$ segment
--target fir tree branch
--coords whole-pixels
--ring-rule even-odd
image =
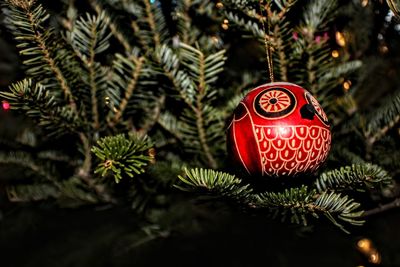
[[[38,184],[28,185],[19,185],[9,186],[6,188],[7,198],[12,202],[27,202],[45,200],[51,198],[57,198],[61,195],[59,189],[50,184]]]
[[[360,205],[347,197],[333,192],[330,193],[326,192],[319,194],[314,190],[309,190],[306,185],[299,188],[286,189],[283,193],[265,193],[257,195],[256,207],[266,208],[273,212],[274,216],[281,215],[284,221],[288,215],[292,223],[307,225],[307,216],[311,215],[316,218],[319,218],[319,215],[324,215],[333,223],[347,233],[349,232],[344,229],[343,225],[336,220],[338,219],[354,225],[360,225],[364,222],[360,218],[362,211],[355,211]]]
[[[91,164],[92,160],[91,153],[91,148],[90,143],[88,138],[84,133],[80,133],[79,136],[82,145],[84,160],[81,168],[78,172],[78,176],[83,177],[88,177],[90,176]]]
[[[362,216],[363,217],[367,217],[382,213],[383,212],[396,208],[399,208],[400,206],[400,198],[397,198],[391,202],[379,206],[373,209],[365,211]]]
[[[400,18],[400,14],[399,1],[397,0],[386,0],[387,3],[389,7],[392,11],[394,15],[398,18]]]
[[[107,18],[103,12],[97,17],[88,14],[84,17],[81,17],[77,20],[73,29],[69,34],[69,38],[72,46],[83,62],[88,72],[88,76],[84,78],[90,89],[90,101],[92,121],[92,128],[96,132],[100,129],[99,106],[99,96],[101,97],[106,85],[106,82],[104,70],[100,64],[95,61],[96,55],[105,51],[109,45],[108,40],[112,33],[107,34],[108,22]]]
[[[130,75],[131,79],[130,79],[125,92],[124,96],[112,118],[110,126],[112,127],[117,124],[120,120],[124,112],[127,107],[129,101],[133,94],[138,82],[140,74],[141,74],[144,62],[144,57],[141,57],[137,59],[135,57],[131,56],[130,56],[129,60],[130,60],[134,63],[135,67],[131,72]]]
[[[188,126],[187,137],[190,137],[195,132],[201,151],[203,151],[207,164],[212,168],[217,168],[217,162],[213,155],[210,146],[212,138],[218,126],[218,120],[213,112],[216,112],[205,100],[211,101],[213,92],[210,86],[217,78],[217,74],[221,72],[225,63],[224,50],[218,52],[207,56],[200,50],[186,44],[180,43],[180,61],[187,71],[189,78],[195,86],[194,99],[189,103],[190,111],[194,111],[192,115],[188,110],[183,114],[188,118],[185,118]],[[195,118],[195,129],[192,129],[190,120]]]
[[[139,44],[140,44],[144,51],[151,51],[151,49],[147,43],[144,38],[144,35],[141,34],[141,29],[137,22],[133,20],[132,20],[130,24],[131,27],[135,35],[138,39]]]
[[[97,146],[92,147],[92,151],[102,162],[95,168],[95,173],[99,173],[103,177],[110,172],[114,177],[116,184],[126,175],[132,178],[136,175],[145,172],[144,166],[146,166],[152,159],[152,157],[148,155],[148,150],[153,146],[147,137],[141,137],[131,134],[128,138],[123,134],[118,134],[120,135],[106,137],[102,138],[97,141]]]
[[[308,56],[306,64],[307,80],[307,88],[313,95],[313,96],[317,98],[317,90],[318,84],[317,86],[316,80],[315,63],[314,56],[311,52]],[[311,47],[308,47],[307,51],[311,50]]]
[[[108,21],[108,26],[112,34],[120,43],[124,48],[125,54],[130,55],[133,50],[133,49],[125,35],[119,30],[117,25],[111,17],[106,11],[98,2],[97,0],[90,0],[90,3],[95,11],[96,11],[97,15],[104,14],[105,17]]]
[[[182,133],[182,124],[174,115],[167,111],[166,111],[161,114],[160,115],[157,122],[160,126],[168,132],[176,139],[180,141],[182,141],[183,138]]]
[[[197,100],[196,120],[197,130],[199,134],[199,138],[201,146],[204,152],[208,162],[208,164],[211,168],[216,169],[217,167],[217,163],[212,154],[209,146],[207,140],[205,127],[204,123],[203,112],[202,113],[203,108],[202,103],[200,99]]]
[[[197,74],[197,88],[198,92],[196,96],[196,105],[195,110],[197,131],[198,131],[200,143],[208,162],[208,164],[211,168],[216,169],[217,167],[217,163],[212,154],[210,148],[208,144],[206,132],[204,122],[204,117],[203,111],[204,109],[202,101],[206,94],[205,67],[206,63],[204,54],[199,50],[190,49],[191,47],[181,43],[181,46],[188,50],[197,54],[197,58],[196,60],[198,64],[195,66]]]
[[[187,105],[187,106],[191,108],[194,113],[196,110],[192,104],[195,98],[195,94],[196,92],[195,87],[187,74],[177,68],[179,68],[179,59],[169,47],[164,45],[158,49],[157,53],[157,57],[163,70],[165,75],[171,82],[174,89],[178,91],[179,94],[182,99]]]
[[[190,34],[193,29],[192,24],[192,20],[190,16],[187,14],[189,14],[189,10],[192,4],[192,1],[180,1],[176,4],[178,4],[177,8],[180,15],[179,16],[178,24],[179,36],[183,43],[191,44],[193,40],[191,36],[196,36],[196,34]]]
[[[34,50],[36,55],[40,53],[43,60],[49,67],[54,76],[58,82],[64,94],[65,99],[68,101],[74,113],[78,114],[74,97],[65,77],[60,69],[57,65],[55,60],[52,56],[51,48],[47,44],[48,40],[52,35],[51,30],[42,32],[42,23],[49,17],[40,5],[34,7],[36,1],[8,0],[6,1],[12,6],[13,16],[11,20],[14,25],[21,28],[20,32],[15,33],[16,39],[21,43],[20,47],[28,47],[21,50],[21,54],[33,55]],[[24,61],[26,64],[32,64],[40,59],[37,57]],[[34,41],[34,47],[30,47],[31,46],[26,44]],[[44,71],[37,68],[33,68],[32,71]],[[22,31],[26,31],[23,34]]]
[[[155,47],[160,47],[161,43],[160,42],[160,36],[157,30],[156,22],[153,13],[152,6],[150,2],[150,0],[143,0],[145,6],[146,16],[146,20],[148,24],[150,27],[152,34]]]
[[[274,28],[274,32],[275,40],[274,47],[278,56],[279,68],[280,80],[284,81],[288,81],[288,73],[287,68],[288,62],[284,47],[284,41],[280,35],[280,26],[276,25]]]
[[[347,233],[349,233],[338,220],[354,225],[362,225],[364,221],[360,219],[363,211],[358,211],[360,204],[346,196],[332,192],[326,192],[318,193],[316,189],[310,189],[304,185],[298,188],[291,188],[279,193],[271,192],[267,192],[259,194],[254,194],[249,185],[243,184],[240,179],[232,175],[222,172],[217,172],[212,169],[195,169],[185,170],[186,176],[177,176],[183,184],[174,185],[182,191],[197,192],[214,196],[220,196],[228,200],[232,200],[238,204],[246,206],[247,208],[256,209],[261,211],[265,210],[271,213],[275,216],[280,215],[283,220],[289,218],[292,223],[307,225],[308,223],[307,217],[311,216],[317,218],[321,215],[325,216],[333,223]]]
[[[319,192],[330,190],[355,190],[364,191],[365,188],[370,189],[374,188],[377,186],[383,186],[388,184],[392,179],[385,170],[376,165],[368,164],[353,164],[353,165],[344,167],[326,172],[322,173],[315,183],[315,185]]]
[[[333,17],[335,9],[337,5],[337,0],[320,0],[318,1],[310,1],[305,10],[304,17],[304,22],[307,26],[307,28],[310,32],[309,31],[310,36],[314,36],[315,32],[318,30],[322,30],[325,26]]]
[[[57,186],[57,182],[55,181],[54,176],[47,168],[38,162],[28,153],[21,151],[14,151],[16,152],[4,153],[0,153],[0,164],[5,165],[10,165],[8,164],[20,166],[30,170],[32,172],[40,177],[44,178],[48,181],[53,183],[56,187]]]
[[[252,190],[249,185],[242,184],[241,179],[229,174],[208,169],[194,168],[196,169],[185,169],[185,176],[177,176],[182,183],[183,184],[179,184],[173,185],[177,188],[183,191],[190,192],[201,192],[209,194],[215,196],[221,196],[234,200],[238,203],[248,203],[251,199]]]
[[[82,128],[82,123],[74,112],[71,106],[64,106],[60,107],[55,98],[46,87],[40,84],[34,84],[31,79],[26,79],[10,86],[10,92],[0,92],[0,96],[8,100],[10,103],[13,109],[22,110],[28,116],[40,122],[38,124],[51,132],[49,133],[55,135],[58,134],[65,134],[65,132],[78,132]]]
[[[153,128],[153,126],[159,122],[159,119],[162,114],[163,110],[162,109],[164,105],[166,100],[166,96],[162,94],[156,102],[156,104],[152,111],[152,116],[148,118],[144,124],[139,131],[140,134],[143,135],[148,135],[149,131]]]

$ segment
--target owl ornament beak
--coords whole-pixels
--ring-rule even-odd
[[[306,104],[302,106],[300,110],[301,117],[304,119],[313,120],[316,113],[316,111],[313,105],[309,104]]]

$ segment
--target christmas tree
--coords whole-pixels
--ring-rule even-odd
[[[261,220],[270,216],[286,223],[305,227],[328,220],[347,234],[362,225],[369,216],[400,205],[398,178],[400,99],[396,66],[399,56],[395,48],[399,40],[399,7],[395,0],[382,3],[359,1],[348,3],[332,0],[309,1],[281,0],[165,1],[139,0],[101,0],[48,2],[37,0],[6,0],[3,6],[3,25],[14,38],[22,65],[23,74],[0,92],[3,108],[8,113],[21,114],[24,123],[11,138],[3,137],[0,163],[10,174],[5,183],[7,201],[55,205],[60,208],[131,206],[136,218],[144,224],[145,237],[137,237],[137,243],[168,236],[175,231],[189,231],[194,227],[191,217],[199,204],[187,201],[195,199],[215,206],[205,212],[218,216],[214,208],[235,210],[235,216],[250,214]],[[307,167],[312,171],[303,171],[300,162],[294,176],[275,170],[272,176],[264,160],[261,173],[246,172],[241,164],[232,160],[239,151],[238,145],[229,141],[232,122],[243,118],[240,107],[258,86],[274,81],[284,89],[287,82],[306,89],[304,107],[298,97],[289,113],[297,112],[309,120],[320,120],[331,138],[322,156],[322,145],[315,151],[320,157],[315,164],[309,151]],[[369,263],[380,263],[380,256],[374,249],[364,250],[360,242],[360,251],[367,255]],[[277,95],[270,106],[281,108]],[[303,155],[296,149],[290,152],[298,159]],[[238,131],[247,133],[251,127],[241,127]],[[274,112],[273,107],[264,107],[264,111]],[[251,147],[248,138],[243,146]],[[249,152],[251,162],[256,157]],[[297,126],[289,126],[295,132]]]

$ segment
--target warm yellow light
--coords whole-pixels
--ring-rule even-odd
[[[363,238],[357,242],[357,246],[360,252],[365,253],[370,253],[370,251],[372,247],[372,241],[367,238]],[[349,90],[345,88],[345,84],[349,81],[347,81],[343,83],[343,87],[345,90]],[[347,88],[350,88],[351,83],[347,85],[350,86]]]
[[[217,44],[219,42],[219,38],[216,36],[212,36],[211,39],[214,44]]]
[[[339,46],[344,47],[346,44],[346,42],[344,34],[341,32],[337,31],[335,35],[336,41]]]
[[[216,7],[220,9],[224,7],[222,6],[224,6],[222,2],[218,2],[216,5]]]
[[[369,1],[367,0],[361,0],[361,5],[362,7],[366,7],[367,6]]]
[[[339,51],[337,50],[333,50],[331,53],[332,57],[334,58],[338,58],[339,56]]]
[[[150,161],[153,165],[156,161],[155,156],[156,158],[156,150],[154,148],[150,148],[148,151],[148,154],[150,158]]]
[[[357,246],[360,248],[368,248],[368,250],[371,246],[371,241],[369,239],[365,238],[362,239],[357,242]]]
[[[351,85],[352,84],[350,80],[348,80],[343,83],[343,88],[347,91],[350,89]],[[363,242],[365,242],[367,241],[362,241],[362,240],[358,242],[359,243],[361,242],[361,244],[364,244]],[[358,247],[362,248],[361,246]]]
[[[228,19],[224,19],[223,22],[225,24],[229,24],[229,23]]]
[[[375,251],[374,252],[370,254],[369,258],[369,262],[374,263],[372,264],[377,264],[381,263],[381,256],[379,252]]]
[[[227,30],[229,27],[229,25],[227,24],[222,24],[221,27],[225,30]]]
[[[382,45],[379,47],[379,51],[383,54],[385,54],[389,52],[389,49],[387,45]]]

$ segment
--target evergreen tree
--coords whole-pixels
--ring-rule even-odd
[[[15,110],[32,119],[40,128],[28,128],[12,142],[8,141],[9,151],[0,153],[0,163],[22,166],[28,179],[9,182],[6,193],[11,201],[56,200],[61,206],[130,202],[136,211],[150,214],[154,204],[165,198],[172,202],[183,191],[207,194],[214,201],[222,199],[234,206],[252,212],[269,214],[294,223],[307,225],[310,218],[324,216],[345,231],[348,224],[362,225],[364,218],[359,192],[383,202],[396,197],[398,163],[396,157],[399,143],[397,130],[400,116],[400,98],[398,90],[371,108],[360,108],[356,87],[342,77],[352,77],[361,87],[365,65],[361,56],[353,57],[344,32],[333,30],[337,23],[336,18],[343,15],[336,0],[305,1],[285,0],[247,0],[201,1],[179,0],[168,3],[146,0],[129,1],[117,0],[64,1],[60,15],[49,13],[39,0],[6,0],[4,5],[5,23],[15,37],[24,67],[25,77],[0,93],[0,97]],[[290,180],[266,181],[261,186],[253,183],[229,164],[225,141],[225,128],[235,107],[249,90],[268,81],[269,73],[265,74],[265,46],[272,51],[275,80],[293,82],[309,90],[320,102],[332,123],[333,147],[327,162],[317,173]],[[248,65],[235,60],[237,51],[246,54],[237,56]],[[395,4],[390,1],[394,14],[399,14]],[[363,8],[349,3],[352,8]]]

